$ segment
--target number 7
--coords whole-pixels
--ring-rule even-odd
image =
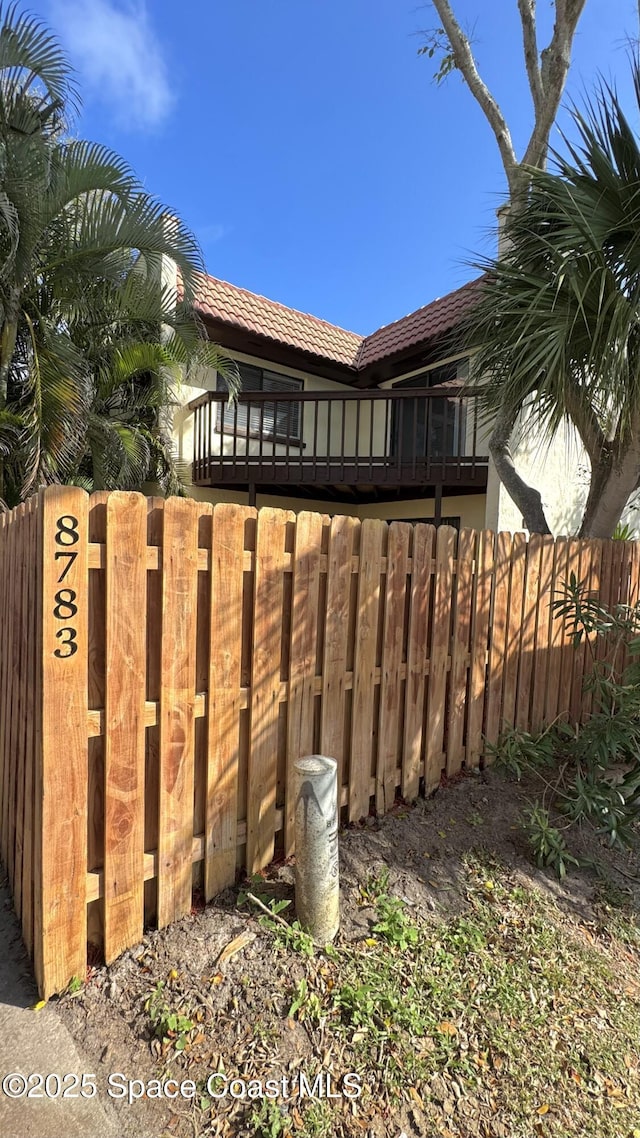
[[[59,551],[55,553],[55,559],[63,557],[69,559],[67,565],[64,569],[61,576],[58,579],[58,583],[63,581],[71,568],[78,555],[77,551]]]

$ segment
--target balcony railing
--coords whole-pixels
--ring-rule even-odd
[[[272,392],[245,392],[232,404],[224,392],[209,392],[188,404],[193,414],[193,481],[199,485],[252,484],[341,485],[398,488],[439,483],[473,487],[486,486],[488,457],[478,452],[479,424],[477,399],[454,385],[427,389]]]

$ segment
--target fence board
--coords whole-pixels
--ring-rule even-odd
[[[198,545],[198,504],[187,499],[171,498],[164,505],[162,575],[162,635],[159,732],[160,784],[158,846],[158,923],[160,927],[189,913],[191,908],[194,781],[194,724]]]
[[[622,558],[621,589],[621,601],[627,606],[632,603],[633,573],[634,542],[630,541],[626,541],[622,543],[624,547]],[[621,655],[621,671],[627,664],[629,659],[629,655],[625,645]]]
[[[38,597],[39,583],[37,545],[37,495],[29,500],[28,523],[28,550],[27,563],[30,568],[27,604],[28,605],[27,700],[26,708],[27,726],[25,742],[26,754],[22,887],[22,926],[25,945],[30,955],[33,950],[33,858],[34,828],[33,824],[34,798],[35,734],[36,702],[36,657],[38,637]]]
[[[8,634],[5,737],[4,741],[6,758],[3,781],[3,859],[12,885],[12,840],[13,802],[14,756],[13,737],[16,721],[16,702],[17,696],[15,680],[16,674],[17,621],[18,617],[15,590],[17,575],[18,514],[14,511],[9,531],[8,556],[8,569],[12,586],[9,593],[8,612]]]
[[[195,677],[196,699],[194,706],[194,795],[193,834],[206,834],[207,826],[208,772],[209,755],[208,734],[208,696],[210,673],[211,619],[211,582],[213,505],[206,502],[198,502],[198,564],[197,587],[196,642],[196,673]],[[194,868],[193,885],[199,890],[204,890],[204,862],[199,862]]]
[[[12,887],[15,883],[15,832],[16,810],[17,756],[17,733],[20,716],[20,692],[19,687],[21,646],[20,639],[21,598],[20,594],[21,576],[20,570],[21,548],[21,529],[22,505],[16,509],[16,517],[13,529],[13,545],[12,568],[14,584],[13,599],[11,656],[9,748],[8,807],[8,853],[7,870]]]
[[[376,782],[376,810],[381,814],[391,809],[395,800],[397,769],[401,764],[402,711],[401,696],[401,669],[403,654],[408,564],[411,527],[405,523],[394,522],[390,525],[388,533],[386,586],[381,672],[380,719]]]
[[[549,648],[549,657],[545,703],[545,725],[551,725],[557,718],[558,714],[564,645],[564,621],[552,606],[560,598],[561,582],[566,579],[568,560],[568,542],[566,538],[557,538],[554,548],[554,565],[551,595],[549,599],[550,615]]]
[[[10,884],[13,885],[13,856],[15,793],[15,746],[14,739],[17,720],[17,687],[16,683],[17,671],[16,657],[19,641],[17,628],[19,616],[16,583],[18,579],[18,542],[19,516],[16,510],[11,533],[11,550],[10,569],[13,584],[10,617],[9,672],[7,746],[8,763],[5,774],[5,831],[6,851],[5,862]]]
[[[571,719],[571,704],[573,685],[573,671],[575,652],[573,645],[572,635],[574,628],[571,616],[566,616],[563,621],[562,654],[558,701],[558,717]],[[569,584],[572,573],[578,581],[580,577],[580,555],[581,543],[577,540],[570,540],[567,544],[567,557],[565,581]],[[559,600],[564,591],[564,581],[559,581]]]
[[[443,754],[447,684],[447,668],[451,637],[452,578],[457,534],[453,527],[441,526],[437,529],[435,581],[434,586],[434,606],[432,626],[427,709],[425,771],[425,789],[427,794],[437,787],[440,781],[444,758]]]
[[[293,793],[294,765],[297,759],[314,753],[314,714],[320,580],[320,562],[323,526],[328,519],[318,513],[302,512],[297,517],[293,566],[291,637],[289,676],[289,694],[287,716],[287,752],[285,790],[285,824],[284,847],[286,856],[292,856],[295,846],[295,801]]]
[[[634,607],[640,603],[640,542],[634,540],[633,547],[630,583],[630,602]],[[600,541],[601,553],[603,546],[608,543]]]
[[[502,713],[503,726],[513,726],[515,722],[518,681],[518,672],[520,660],[527,544],[526,536],[522,533],[515,533],[513,537],[507,622]]]
[[[255,600],[251,679],[251,740],[249,756],[248,781],[250,789],[247,804],[247,865],[250,873],[255,873],[273,859],[275,843],[275,821],[279,732],[279,703],[280,699],[286,527],[295,517],[291,513],[268,508],[258,512],[254,591]]]
[[[613,544],[611,567],[610,592],[610,605],[612,609],[619,605],[624,603],[624,582],[623,578],[624,562],[624,542],[616,540]],[[623,661],[623,652],[620,646],[615,653],[615,669],[617,676],[621,672]]]
[[[587,657],[587,644],[583,634],[581,641],[573,650],[572,682],[570,702],[570,710],[571,720],[576,723],[581,722],[582,712],[583,690],[582,690],[585,666]],[[593,546],[591,541],[580,541],[580,567],[579,578],[585,591],[589,592],[592,570]]]
[[[19,588],[19,606],[18,685],[18,703],[15,750],[16,787],[15,796],[16,807],[15,820],[15,859],[13,892],[16,915],[20,921],[22,914],[22,883],[26,764],[26,735],[28,719],[26,713],[28,678],[27,658],[28,646],[28,583],[29,573],[28,550],[28,506],[24,502],[19,509],[19,559],[17,584]]]
[[[502,699],[505,661],[506,656],[510,566],[513,541],[511,533],[501,532],[497,534],[496,545],[494,595],[492,612],[490,653],[489,658],[487,688],[487,704],[485,738],[490,744],[495,744],[503,728],[502,717]],[[490,754],[486,759],[490,762]]]
[[[224,504],[214,508],[211,580],[211,642],[208,718],[207,816],[205,866],[205,896],[208,901],[235,880],[238,812],[238,758],[240,743],[240,695],[242,652],[242,638],[239,632],[242,625],[243,599],[243,559],[245,526],[248,519],[255,519],[256,511],[250,508]]]
[[[20,647],[20,586],[21,582],[20,567],[20,536],[22,505],[16,509],[15,522],[13,528],[12,543],[13,604],[11,618],[12,637],[10,651],[11,672],[10,683],[10,715],[8,749],[9,760],[7,786],[7,871],[12,888],[14,884],[15,847],[16,777],[16,737],[20,713],[19,703]]]
[[[607,541],[603,543],[601,563],[601,582],[600,597],[604,604],[610,605],[611,589],[612,558],[613,556],[613,542]],[[607,654],[610,647],[607,637],[602,636],[599,640],[596,656],[597,660],[602,660]]]
[[[24,816],[24,738],[26,694],[25,686],[26,674],[26,601],[25,590],[27,569],[25,543],[26,521],[26,504],[22,502],[17,509],[18,515],[16,583],[17,598],[17,640],[14,654],[16,701],[15,723],[13,732],[14,780],[12,799],[14,812],[11,839],[13,855],[13,882],[15,910],[19,920],[21,915],[22,827]]]
[[[39,937],[35,944],[35,965],[40,990],[44,997],[65,987],[72,976],[84,976],[86,961],[87,921],[86,893],[88,750],[86,725],[88,714],[87,678],[88,658],[88,497],[82,490],[71,487],[52,487],[40,496],[42,535],[42,693],[38,793],[36,802],[37,824],[41,835],[34,893],[40,916]]]
[[[450,775],[460,770],[463,766],[465,755],[463,743],[465,716],[467,705],[467,685],[472,613],[473,585],[473,565],[477,543],[477,534],[474,530],[462,529],[458,538],[455,596],[455,610],[450,680],[449,717],[447,736],[446,774]]]
[[[421,773],[422,750],[425,716],[425,670],[430,599],[433,576],[431,567],[436,530],[433,526],[419,524],[413,528],[409,621],[407,652],[403,758],[402,797],[409,801],[417,797]]]
[[[327,559],[327,584],[323,663],[320,744],[321,753],[336,759],[338,768],[338,787],[340,792],[345,782],[345,699],[352,569],[354,538],[360,524],[356,519],[343,515],[337,515],[332,518]]]
[[[608,602],[610,608],[613,609],[616,605],[620,603],[621,595],[621,580],[623,553],[623,543],[619,541],[612,542],[611,555],[610,584],[610,590]]]
[[[640,542],[635,541],[631,543],[632,548],[630,559],[629,590],[629,603],[632,607],[636,607],[640,602]],[[600,540],[600,564],[602,559],[602,548],[606,543]],[[625,664],[630,663],[630,655],[628,651],[625,654]]]
[[[7,680],[10,656],[8,636],[9,622],[9,601],[11,589],[11,578],[9,574],[8,552],[9,534],[11,523],[11,515],[5,512],[0,514],[0,856],[6,866],[5,850],[4,846],[6,834],[4,819],[5,796],[4,791],[4,781],[8,760],[6,756],[5,731],[8,720],[7,695]]]
[[[624,604],[628,606],[631,602],[632,575],[633,563],[633,552],[635,543],[631,541],[624,541],[622,583],[622,595]]]
[[[593,710],[594,694],[593,688],[584,688],[584,682],[588,677],[592,677],[595,663],[598,637],[593,634],[587,638],[585,648],[585,661],[582,678],[583,682],[581,716],[581,722],[585,722]],[[602,561],[602,549],[603,541],[593,539],[590,543],[592,551],[591,558],[591,570],[588,585],[589,596],[596,597],[600,594],[600,588]]]
[[[159,805],[160,799],[160,734],[158,716],[161,682],[162,650],[162,554],[164,498],[154,497],[147,500],[147,552],[159,555],[156,567],[147,573],[147,656],[146,685],[147,699],[155,702],[156,714],[153,725],[146,730],[145,767],[145,851],[158,850]],[[145,920],[149,922],[157,920],[157,896],[158,888],[157,875],[145,883]]]
[[[14,631],[15,609],[14,589],[16,576],[15,563],[15,554],[17,515],[14,513],[9,516],[6,541],[6,569],[8,585],[6,591],[6,612],[5,668],[3,700],[3,731],[2,744],[4,757],[2,785],[2,808],[1,821],[2,861],[9,871],[10,790],[12,754],[11,746],[13,686],[14,664]]]
[[[532,682],[533,686],[531,704],[531,730],[535,732],[540,731],[545,723],[545,712],[547,689],[547,677],[551,666],[550,655],[550,642],[552,611],[551,604],[553,585],[554,557],[554,541],[551,536],[546,535],[541,538],[539,592],[536,611],[535,648]]]
[[[105,720],[104,761],[105,770],[104,931],[105,958],[108,964],[127,947],[141,938],[144,924],[144,832],[145,758],[146,634],[145,623],[131,615],[146,613],[146,591],[147,503],[141,495],[112,493],[106,503],[106,563]]]
[[[354,664],[350,767],[349,774],[349,820],[356,821],[369,814],[370,785],[372,762],[372,747],[374,716],[374,678],[375,674],[382,563],[382,544],[386,523],[368,518],[361,524],[356,635]]]
[[[517,686],[515,724],[521,730],[527,730],[530,723],[530,713],[533,679],[533,668],[536,637],[540,575],[540,567],[542,548],[542,537],[538,534],[532,534],[527,545],[526,554],[526,563],[520,645],[520,659]]]
[[[486,698],[487,664],[494,565],[494,552],[495,536],[491,530],[484,530],[478,536],[478,547],[476,561],[476,579],[474,597],[474,609],[471,638],[469,701],[466,753],[466,763],[469,768],[476,768],[479,764],[482,752],[482,732]]]

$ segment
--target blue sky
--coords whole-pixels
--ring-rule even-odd
[[[417,55],[421,30],[438,24],[429,7],[409,0],[182,0],[35,0],[32,6],[56,29],[78,69],[84,102],[77,133],[112,146],[130,161],[147,188],[180,214],[196,232],[212,274],[364,334],[446,293],[474,275],[466,262],[493,249],[494,211],[504,193],[504,178],[492,134],[457,75],[438,88],[432,80],[434,63]],[[531,123],[529,97],[524,80],[516,0],[456,0],[454,6],[466,28],[473,28],[481,72],[503,106],[519,150]],[[637,29],[637,0],[588,0],[575,47],[568,93],[578,99],[600,71],[628,93],[626,37]],[[548,33],[552,4],[540,0],[541,35]]]

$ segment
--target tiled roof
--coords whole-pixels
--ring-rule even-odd
[[[365,339],[359,352],[357,362],[358,371],[371,364],[443,335],[458,324],[477,300],[483,277],[474,280],[404,317],[375,331]]]
[[[254,334],[327,360],[354,367],[363,338],[357,334],[338,327],[309,314],[303,313],[223,281],[208,276],[202,278],[202,287],[197,296],[196,307],[202,316],[243,329]]]
[[[480,284],[484,278],[479,278],[392,323],[382,327],[366,338],[317,318],[210,276],[203,276],[196,300],[196,307],[202,316],[326,360],[360,371],[372,364],[442,335],[451,330],[467,313],[478,297]]]

